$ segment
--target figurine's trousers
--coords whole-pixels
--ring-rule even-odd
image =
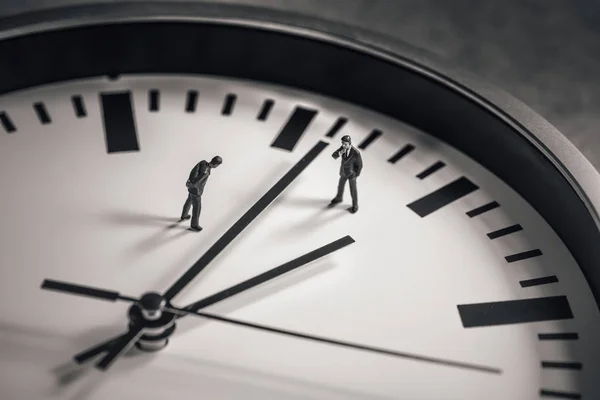
[[[357,189],[356,178],[351,178],[349,179],[343,176],[340,176],[336,198],[343,201],[343,197],[346,181],[349,181],[350,190],[352,201],[353,206],[358,206]]]
[[[183,207],[182,213],[182,217],[187,216],[189,212],[190,207],[192,207],[192,211],[191,226],[198,226],[201,209],[201,195],[193,195],[190,193],[188,193],[188,197]]]

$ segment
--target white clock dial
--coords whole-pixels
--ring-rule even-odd
[[[89,399],[177,397],[181,399],[212,398],[328,398],[486,399],[597,398],[600,394],[590,383],[599,366],[597,338],[600,333],[600,317],[590,290],[570,252],[540,215],[500,179],[455,149],[422,132],[371,111],[306,92],[243,81],[185,76],[126,76],[116,80],[100,78],[41,87],[0,97],[3,123],[0,127],[1,208],[0,253],[0,389],[4,399],[49,399],[73,393],[86,394]],[[154,355],[137,351],[119,360],[110,372],[87,371],[68,384],[58,384],[74,354],[125,331],[127,305],[40,290],[40,283],[47,278],[114,290],[135,297],[149,291],[164,291],[319,140],[329,144],[299,176],[244,232],[172,301],[181,307],[259,274],[349,234],[356,242],[305,267],[202,310],[236,319],[344,341],[431,357],[489,366],[502,370],[495,374],[376,354],[189,317],[180,319],[167,347]],[[363,172],[357,180],[359,211],[352,215],[348,187],[342,204],[326,207],[336,193],[340,162],[330,157],[344,135],[350,135],[364,162]],[[185,183],[194,164],[221,155],[223,164],[211,172],[202,197],[201,232],[188,231],[189,221],[178,221],[187,193]],[[125,131],[127,98],[131,100],[134,132]],[[120,115],[110,114],[113,100]],[[120,122],[118,135],[109,131]]]

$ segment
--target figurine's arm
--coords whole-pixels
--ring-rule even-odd
[[[360,174],[362,170],[363,165],[362,160],[362,158],[359,152],[357,152],[355,160],[355,173],[356,177],[360,176]]]
[[[193,185],[195,185],[199,182],[206,179],[208,176],[208,166],[202,165],[199,169],[196,177],[190,180]]]
[[[186,182],[186,187],[191,188],[189,187],[193,186],[193,181],[198,175],[199,165],[197,164],[191,171],[189,175],[188,179]]]
[[[338,159],[340,157],[341,153],[343,150],[343,146],[341,146],[341,147],[337,149],[337,150],[333,152],[332,156],[334,159]]]
[[[200,165],[198,164],[196,164],[189,174],[188,181],[191,181],[195,179],[198,175]]]

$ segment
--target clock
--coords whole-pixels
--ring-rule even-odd
[[[301,16],[232,5],[150,3],[142,5],[116,3],[42,11],[8,20],[0,36],[0,221],[0,394],[11,400],[67,398],[290,399],[594,399],[600,396],[596,377],[600,368],[600,260],[598,215],[600,175],[564,136],[524,105],[508,95],[415,49],[372,33]],[[190,222],[184,203],[195,210]]]

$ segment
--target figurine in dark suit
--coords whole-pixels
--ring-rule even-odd
[[[352,213],[356,213],[358,209],[357,187],[356,180],[360,175],[363,165],[360,153],[356,148],[352,146],[350,136],[346,135],[341,138],[342,146],[332,154],[333,159],[337,159],[341,157],[340,176],[337,195],[331,200],[330,205],[332,206],[343,201],[343,196],[346,182],[349,181],[350,191],[352,199],[352,207],[347,209]]]
[[[212,169],[218,167],[222,162],[222,158],[218,156],[214,156],[210,162],[203,160],[196,164],[190,173],[189,178],[186,183],[186,186],[188,190],[188,197],[184,204],[181,216],[181,220],[190,219],[189,213],[190,205],[192,208],[191,229],[199,232],[203,229],[199,225],[199,219],[201,208],[201,199],[207,180],[210,175]]]

